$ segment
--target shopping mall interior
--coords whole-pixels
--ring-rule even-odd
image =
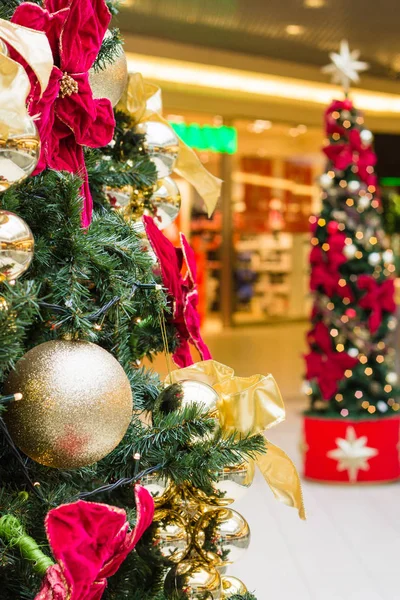
[[[271,372],[277,380],[286,403],[287,420],[267,436],[285,448],[302,471],[302,456],[308,449],[303,439],[301,415],[308,403],[302,384],[305,371],[304,356],[312,302],[309,287],[310,217],[321,210],[321,190],[319,179],[325,168],[323,116],[331,99],[344,94],[321,70],[344,38],[371,67],[352,88],[351,97],[364,114],[368,128],[374,133],[380,187],[385,206],[386,232],[394,249],[398,248],[399,223],[397,219],[400,179],[400,36],[395,2],[388,0],[380,3],[338,0],[126,0],[121,20],[130,69],[162,87],[165,117],[199,156],[206,168],[224,180],[222,197],[211,219],[196,191],[177,177],[183,200],[181,213],[167,233],[176,242],[179,230],[185,232],[195,250],[199,272],[200,311],[204,336],[215,359],[234,368],[239,376]],[[230,569],[257,593],[259,600],[274,598],[281,600],[393,600],[400,597],[396,568],[400,537],[400,521],[395,510],[400,484],[372,485],[336,485],[304,481],[303,487],[308,519],[305,524],[273,498],[260,475],[239,508],[247,515],[252,531],[252,550]],[[156,360],[156,370],[167,373],[163,357]]]

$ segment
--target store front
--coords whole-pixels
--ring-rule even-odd
[[[185,140],[198,151],[201,159],[210,171],[224,179],[224,191],[220,202],[212,218],[208,219],[201,200],[185,182],[179,181],[183,197],[183,209],[178,223],[167,233],[175,238],[178,228],[188,235],[197,255],[202,313],[205,327],[218,330],[221,326],[236,326],[304,319],[309,313],[308,286],[309,216],[318,209],[319,189],[315,179],[323,168],[323,158],[320,150],[322,142],[320,129],[299,124],[242,119],[223,124],[220,116],[178,111],[166,106],[165,114]]]

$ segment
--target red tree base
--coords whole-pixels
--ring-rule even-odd
[[[305,478],[316,481],[347,484],[370,483],[381,483],[394,481],[400,478],[400,416],[377,419],[359,420],[337,419],[304,416],[304,427],[302,445]]]

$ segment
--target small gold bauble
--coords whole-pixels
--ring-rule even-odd
[[[222,597],[222,586],[221,577],[216,568],[209,564],[194,559],[192,560],[186,560],[173,567],[168,573],[164,585],[164,594],[168,600],[220,600]]]
[[[154,121],[146,121],[135,126],[135,132],[144,136],[143,148],[151,161],[155,165],[159,179],[169,176],[173,172],[178,157],[179,149],[179,141],[174,131],[166,124]]]
[[[152,525],[148,528],[142,537],[136,548],[138,553],[142,558],[150,560],[153,558],[157,561],[161,559],[164,565],[169,566],[181,562],[185,557],[189,551],[191,543],[191,535],[188,523],[181,515],[174,511],[167,509],[160,509],[155,511],[154,517]]]
[[[0,192],[5,191],[11,186],[19,183],[28,177],[34,170],[38,162],[40,154],[40,140],[38,132],[33,120],[27,117],[18,128],[9,128],[7,136],[0,136]]]
[[[222,576],[222,598],[227,599],[231,597],[237,595],[245,595],[248,591],[248,590],[241,580],[235,577],[231,576]]]
[[[213,487],[223,496],[218,499],[218,505],[225,506],[242,499],[252,484],[255,476],[255,467],[253,461],[248,461],[236,466],[223,468],[223,471],[218,474],[218,481],[213,483]]]
[[[175,410],[180,410],[191,404],[203,404],[205,414],[212,415],[216,413],[219,396],[213,388],[207,384],[196,380],[183,380],[166,387],[161,393],[157,400],[156,406],[162,412],[166,414]]]
[[[112,63],[108,63],[105,69],[100,70],[90,69],[89,74],[89,82],[95,99],[105,98],[109,99],[113,107],[117,105],[127,85],[128,79],[128,72],[127,61],[125,53],[121,47],[115,59]],[[107,31],[104,38],[112,37],[112,33]]]
[[[207,504],[208,497],[204,494],[202,495],[195,493],[199,491],[189,484],[185,484],[180,486],[173,486],[173,493],[169,500],[171,507],[185,518],[196,523],[209,508]]]
[[[181,203],[181,197],[179,189],[175,181],[169,177],[165,177],[157,182],[156,189],[151,199],[151,202],[155,210],[154,221],[160,230],[165,229],[173,223],[179,214]]]
[[[141,479],[141,485],[147,489],[147,490],[152,496],[156,506],[161,506],[167,502],[168,502],[173,493],[173,487],[170,481],[158,473],[154,472],[149,474],[145,476]]]
[[[41,344],[26,353],[9,376],[4,388],[6,394],[22,393],[22,399],[11,404],[4,417],[15,444],[32,459],[47,466],[65,469],[81,467],[92,464],[102,459],[118,445],[126,432],[131,420],[133,402],[129,380],[118,361],[107,351],[90,342],[56,340]]]
[[[206,512],[197,524],[194,536],[194,540],[198,551],[202,557],[210,562],[217,567],[231,564],[237,561],[242,556],[249,545],[250,541],[250,530],[247,521],[236,511],[226,508],[221,508]]]
[[[4,210],[0,210],[0,282],[6,280],[11,281],[16,279],[24,273],[28,268],[33,258],[34,248],[34,239],[31,231],[25,221],[13,213]]]

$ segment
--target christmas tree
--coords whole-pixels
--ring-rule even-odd
[[[373,134],[365,127],[363,115],[356,109],[348,95],[349,82],[358,80],[358,71],[366,69],[366,64],[358,61],[358,52],[349,53],[347,43],[342,43],[341,53],[332,55],[333,64],[324,70],[334,73],[336,80],[343,84],[346,94],[345,99],[332,102],[325,114],[326,143],[323,151],[328,159],[326,171],[320,178],[322,190],[322,209],[319,215],[310,219],[312,228],[311,273],[310,284],[314,299],[312,315],[312,327],[308,335],[309,352],[306,357],[306,375],[305,390],[311,399],[310,413],[347,418],[384,417],[395,414],[400,408],[398,401],[397,376],[394,370],[394,351],[390,342],[390,335],[396,327],[394,293],[394,254],[388,247],[382,222],[382,209],[375,170],[376,156],[373,150]]]
[[[243,517],[226,506],[251,485],[256,459],[274,492],[304,514],[296,470],[281,450],[266,441],[262,432],[285,416],[281,399],[273,377],[237,378],[230,368],[208,359],[193,366],[188,343],[195,345],[204,359],[211,358],[199,332],[195,266],[189,245],[182,235],[182,249],[175,249],[158,228],[175,216],[178,202],[175,182],[168,179],[180,151],[197,168],[195,156],[181,144],[159,113],[148,111],[145,100],[139,116],[132,113],[132,97],[150,98],[154,91],[137,76],[130,81],[128,96],[113,110],[126,89],[127,71],[119,32],[107,30],[117,3],[100,0],[46,0],[38,3],[0,0],[0,136],[0,286],[0,585],[2,598],[94,600],[251,597],[242,583],[217,571],[250,542],[249,528]],[[172,353],[178,366],[186,368],[171,372],[167,388],[155,373],[142,367],[141,360],[159,352]],[[216,183],[203,173],[201,179],[208,181],[208,201]],[[143,212],[152,251],[138,218]],[[231,410],[237,393],[247,403]],[[162,131],[163,140],[151,138]],[[255,420],[249,423],[248,410]]]

